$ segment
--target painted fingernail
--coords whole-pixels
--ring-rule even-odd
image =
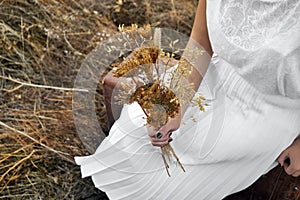
[[[290,163],[290,158],[288,157],[286,157],[284,161],[284,163],[288,165],[289,167]]]
[[[158,139],[162,138],[163,135],[161,133],[157,133],[156,136]]]
[[[168,141],[168,143],[172,142],[173,140],[171,137]]]
[[[172,136],[172,132],[170,132],[169,135],[170,138]]]

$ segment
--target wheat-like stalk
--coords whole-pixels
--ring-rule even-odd
[[[180,60],[176,69],[172,70],[174,58],[175,54],[171,52],[167,53],[157,47],[161,43],[157,41],[148,42],[148,45],[141,46],[133,50],[130,56],[122,61],[113,65],[115,67],[114,72],[114,77],[126,77],[126,81],[131,78],[133,81],[125,82],[121,82],[121,85],[119,93],[116,97],[121,104],[130,104],[134,102],[137,102],[145,113],[148,125],[159,128],[166,124],[169,118],[173,118],[179,115],[181,105],[188,105],[191,101],[195,93],[193,89],[193,84],[187,82],[188,77],[190,74],[193,66],[187,60],[183,59]],[[174,150],[170,144],[166,144],[168,145],[161,147],[163,161],[168,175],[170,176],[169,169],[169,164],[172,160],[173,157],[185,173],[185,170]],[[130,38],[140,38],[146,36],[148,37],[144,39],[152,39],[147,32],[151,31],[150,27],[142,28],[142,34],[138,35],[141,32],[135,24],[130,27],[121,27],[120,30],[124,33],[128,33]],[[200,110],[204,110],[203,101],[206,99],[200,95],[193,103],[200,106]],[[154,32],[154,40],[161,40],[160,29],[158,29],[159,31]]]

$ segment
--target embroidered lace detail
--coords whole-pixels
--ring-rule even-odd
[[[299,0],[225,0],[220,3],[220,9],[219,22],[221,29],[228,41],[246,50],[254,50],[262,46],[269,41],[282,32],[286,32],[291,27],[297,23],[300,15],[299,6],[297,6]]]

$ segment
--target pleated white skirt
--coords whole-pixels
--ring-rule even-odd
[[[115,123],[108,136],[101,144],[94,154],[86,157],[75,157],[76,163],[81,166],[82,177],[91,176],[96,187],[105,192],[111,200],[121,199],[136,200],[144,200],[148,199],[159,200],[180,200],[184,199],[193,200],[217,200],[248,187],[258,178],[277,164],[276,159],[283,150],[290,145],[300,132],[300,102],[283,97],[267,96],[259,92],[245,81],[235,70],[235,69],[223,60],[218,58],[214,58],[198,91],[208,99],[210,105],[205,112],[200,112],[198,107],[189,107],[185,114],[180,129],[174,132],[172,136],[174,140],[171,144],[187,172],[183,172],[176,162],[172,162],[170,168],[171,178],[167,175],[161,155],[160,149],[151,145],[145,125],[145,117],[139,105],[135,103],[124,107],[120,117]]]

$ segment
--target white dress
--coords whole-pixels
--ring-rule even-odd
[[[96,187],[105,192],[110,199],[136,199],[171,200],[194,199],[217,200],[248,187],[257,179],[277,164],[276,159],[282,151],[290,145],[300,132],[300,2],[296,0],[258,0],[254,1],[242,0],[207,0],[207,14],[209,34],[213,49],[215,53],[199,90],[210,101],[210,105],[205,112],[199,112],[199,108],[190,106],[185,113],[183,123],[180,128],[172,136],[174,140],[172,146],[186,169],[185,174],[174,161],[170,168],[171,177],[167,177],[159,148],[152,146],[148,137],[143,112],[137,104],[128,105],[124,107],[120,117],[113,126],[108,136],[93,155],[74,158],[80,166],[83,177],[91,176]]]

